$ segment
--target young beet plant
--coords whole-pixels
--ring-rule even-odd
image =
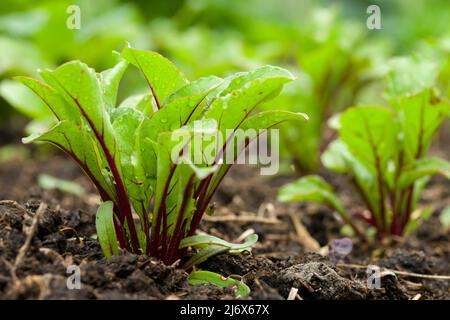
[[[435,66],[431,62],[405,58],[400,58],[392,62],[393,67],[387,78],[387,95],[393,107],[389,108],[370,106],[361,106],[350,108],[341,115],[338,127],[339,138],[331,143],[322,156],[322,162],[327,168],[350,177],[368,210],[354,210],[353,216],[361,218],[371,226],[376,227],[378,239],[392,234],[399,236],[414,228],[431,213],[431,208],[418,209],[417,204],[421,194],[432,175],[440,174],[450,178],[450,164],[442,159],[434,158],[427,155],[432,138],[449,114],[450,108],[448,100],[439,96],[434,84],[437,74]],[[352,226],[360,236],[364,236],[363,232],[359,231],[350,215],[335,195],[331,186],[318,176],[307,176],[281,188],[279,192],[279,199],[286,202],[301,201],[313,201],[325,204],[337,211],[346,223]]]
[[[171,62],[155,52],[127,48],[122,51],[119,62],[111,69],[98,73],[79,61],[66,63],[54,70],[44,70],[40,72],[44,82],[25,77],[18,78],[44,101],[54,114],[57,124],[47,132],[36,134],[24,139],[25,143],[40,141],[52,143],[71,156],[95,184],[103,202],[97,212],[96,227],[101,247],[107,257],[118,254],[119,248],[138,254],[145,254],[157,257],[169,265],[185,256],[189,246],[201,249],[184,266],[189,268],[215,254],[226,251],[239,252],[248,251],[257,239],[256,235],[249,236],[243,244],[232,244],[212,236],[194,235],[204,214],[211,209],[211,198],[232,165],[222,160],[232,152],[246,147],[250,140],[257,137],[258,133],[249,136],[240,144],[229,145],[234,141],[233,132],[224,138],[214,154],[205,143],[193,144],[194,139],[214,132],[223,134],[240,129],[255,129],[251,132],[260,132],[286,120],[304,120],[306,115],[283,111],[269,111],[250,115],[257,105],[277,95],[285,83],[294,79],[290,72],[277,67],[267,66],[248,72],[239,73],[224,79],[212,76],[189,82]],[[120,81],[129,63],[141,70],[149,88],[148,94],[130,97],[117,106],[116,97]],[[181,131],[183,140],[175,139]],[[194,163],[191,158],[202,160]]]

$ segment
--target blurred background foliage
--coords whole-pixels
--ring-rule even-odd
[[[345,108],[355,104],[382,104],[382,79],[388,68],[390,57],[402,55],[415,55],[439,64],[441,89],[449,95],[450,57],[450,2],[446,0],[396,0],[388,1],[350,0],[346,1],[278,0],[177,0],[166,1],[71,0],[17,0],[0,2],[0,144],[11,142],[12,132],[22,132],[30,119],[30,126],[45,126],[50,116],[47,110],[37,98],[23,86],[10,79],[15,75],[35,75],[38,68],[53,68],[67,61],[78,59],[99,70],[111,67],[117,58],[111,51],[120,51],[128,41],[136,48],[155,50],[174,61],[190,79],[212,74],[224,76],[237,71],[243,71],[265,64],[279,65],[288,68],[298,77],[277,99],[261,108],[275,107],[309,113],[311,120],[308,124],[292,124],[282,127],[283,156],[287,164],[293,163],[299,172],[315,171],[319,165],[319,153],[333,137],[333,131],[324,129],[328,120]],[[146,90],[139,74],[130,70],[122,82],[119,101],[131,94],[137,94]],[[375,3],[381,7],[382,30],[370,30],[366,27],[367,7]],[[78,31],[66,28],[67,8],[74,4],[81,8],[81,27]]]

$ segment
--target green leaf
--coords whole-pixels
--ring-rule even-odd
[[[246,284],[241,281],[234,279],[230,277],[224,277],[219,274],[213,272],[207,271],[192,271],[189,276],[188,279],[189,284],[194,285],[212,285],[216,286],[220,288],[226,288],[231,286],[235,287],[235,296],[237,299],[242,298],[246,298],[250,293],[250,288]]]
[[[358,106],[346,110],[340,118],[341,128],[339,132],[341,138],[356,161],[349,158],[357,184],[362,190],[365,202],[377,221],[378,225],[383,225],[383,214],[387,211],[385,207],[386,193],[386,187],[392,179],[393,173],[389,170],[388,165],[396,158],[398,150],[398,127],[391,109],[369,106]],[[360,163],[362,167],[357,164]]]
[[[303,113],[298,113],[282,110],[270,110],[266,111],[263,111],[251,116],[244,120],[240,128],[244,130],[248,130],[252,129],[257,131],[271,128],[277,125],[286,121],[292,121],[297,120],[304,121],[308,121],[309,117]]]
[[[351,172],[353,164],[349,163],[349,159],[353,158],[346,145],[341,139],[336,139],[330,143],[327,149],[323,153],[321,157],[321,161],[323,165],[327,168],[331,170],[339,173],[344,174]]]
[[[103,196],[107,195],[111,199],[115,199],[116,195],[114,191],[114,185],[110,175],[105,173],[105,171],[111,172],[105,158],[99,150],[100,148],[97,141],[92,138],[86,130],[86,126],[79,126],[67,121],[63,121],[54,126],[50,131],[40,134],[38,133],[22,139],[25,144],[38,141],[43,142],[48,142],[53,144],[64,151],[71,156],[91,179],[96,186],[100,194]]]
[[[431,176],[423,176],[415,181],[414,184],[414,188],[412,204],[412,210],[414,210],[421,197],[423,191],[424,191],[430,180]]]
[[[31,74],[35,72],[37,66],[47,66],[51,64],[44,56],[42,51],[33,43],[26,39],[21,39],[18,37],[12,38],[2,35],[0,37],[0,49],[2,53],[2,58],[0,61],[0,73],[5,74],[9,72],[14,72]],[[17,30],[16,26],[15,30]]]
[[[251,251],[251,249],[257,241],[259,237],[255,234],[253,234],[248,236],[242,244],[237,244],[231,243],[217,237],[209,235],[199,235],[187,237],[182,240],[180,244],[180,248],[193,247],[204,247],[210,245],[226,247],[230,252],[235,253],[240,253],[244,251]]]
[[[198,115],[201,110],[199,106],[208,94],[218,86],[223,80],[216,77],[209,77],[205,78],[202,78],[184,86],[169,97],[167,102],[164,107],[153,115],[150,120],[150,127],[153,129],[149,133],[149,138],[155,141],[157,140],[157,136],[160,132],[174,130],[180,128],[197,119]]]
[[[410,234],[419,228],[422,223],[430,218],[433,212],[433,210],[432,206],[429,206],[423,209],[417,209],[420,210],[415,218],[411,218],[408,222],[405,228],[405,234],[409,235]],[[414,211],[413,215],[417,213],[415,212]]]
[[[447,207],[443,209],[439,216],[439,219],[441,223],[444,228],[444,230],[449,230],[450,228],[450,206],[447,206]]]
[[[118,109],[135,109],[150,117],[151,116],[153,115],[152,102],[153,98],[151,94],[141,94],[137,95],[131,96],[122,101],[119,106]],[[114,112],[113,114],[112,112],[111,117],[113,119]]]
[[[0,84],[0,95],[12,106],[18,111],[23,114],[32,119],[40,119],[51,118],[52,114],[40,99],[34,95],[32,91],[22,85],[10,80],[5,79]]]
[[[98,209],[96,216],[96,228],[99,242],[101,246],[103,252],[106,258],[109,258],[113,256],[118,255],[118,245],[114,228],[113,218],[114,220],[113,204],[110,200],[102,203]]]
[[[59,121],[66,120],[77,121],[80,116],[80,112],[76,109],[70,107],[66,101],[60,96],[56,90],[44,83],[40,81],[27,77],[15,77],[14,79],[20,82],[25,85],[30,89],[40,98],[42,102],[53,114]],[[42,119],[42,116],[36,117],[34,119]]]
[[[450,105],[447,99],[441,98],[436,96],[433,90],[425,90],[419,94],[398,99],[394,104],[398,113],[399,120],[403,136],[403,142],[406,160],[409,162],[424,156],[428,150],[430,142],[443,122],[448,117],[450,110]]]
[[[192,163],[190,159],[183,157],[180,159],[181,163],[187,164],[192,170],[195,174],[198,179],[202,180],[206,178],[217,171],[219,167],[220,166],[216,165],[205,167],[200,167]]]
[[[237,129],[254,108],[259,104],[267,100],[272,98],[279,93],[284,84],[294,79],[292,75],[287,71],[281,68],[269,66],[265,66],[241,75],[232,79],[230,83],[214,100],[204,114],[204,118],[220,120],[219,127],[224,139],[229,138],[226,134],[226,129]]]
[[[144,122],[148,121],[143,114],[134,109],[122,108],[125,112],[116,117],[112,125],[114,130],[121,166],[124,183],[129,197],[137,213],[138,213],[142,219],[144,214],[148,214],[147,207],[152,198],[156,182],[156,156],[152,145],[144,142],[145,137],[142,136],[142,127],[148,125]]]
[[[379,211],[379,198],[376,177],[362,162],[358,161],[355,157],[349,150],[346,144],[339,138],[329,144],[328,148],[323,153],[321,159],[324,166],[329,169],[342,174],[346,174],[353,178],[354,181],[358,188],[364,193],[366,204],[375,211],[376,215]]]
[[[159,54],[155,52],[134,49],[127,47],[122,52],[122,57],[142,71],[154,97],[159,110],[160,109],[168,97],[187,83],[187,81],[183,74],[176,68],[174,64]]]
[[[189,269],[194,266],[198,265],[213,256],[226,252],[234,253],[251,252],[252,248],[259,238],[256,234],[252,234],[245,239],[244,243],[240,244],[234,244],[213,236],[207,235],[200,235],[187,237],[182,240],[180,244],[180,248],[195,247],[200,249],[197,253],[192,256],[184,265],[185,269]]]
[[[348,147],[351,153],[370,170],[375,172],[379,169],[385,171],[388,161],[392,158],[396,151],[397,139],[397,128],[391,111],[385,108],[374,107],[370,106],[359,106],[350,108],[344,112],[340,120],[341,125],[340,136],[342,140]]]
[[[103,95],[106,107],[110,108],[114,108],[116,106],[117,94],[119,86],[120,81],[124,73],[128,66],[128,62],[124,60],[121,60],[112,68],[104,71],[100,73],[100,80],[103,91]]]
[[[86,190],[82,186],[77,183],[70,181],[62,179],[57,178],[53,176],[45,174],[40,174],[37,179],[39,186],[45,189],[57,189],[61,191],[79,196],[82,196],[86,194]]]
[[[436,80],[439,71],[436,64],[426,59],[415,57],[402,57],[398,58],[395,58],[390,61],[390,71],[387,77],[387,91],[388,95],[395,99],[401,96],[411,96],[433,86]]]
[[[164,214],[169,227],[167,231],[168,235],[171,235],[177,215],[177,200],[176,192],[173,192],[173,188],[176,184],[176,177],[174,178],[176,167],[171,158],[171,154],[176,145],[176,141],[171,140],[172,136],[170,132],[163,132],[158,137],[157,143],[153,143],[157,161],[156,168],[156,174],[157,178],[156,182],[154,198],[154,203],[152,221],[152,232],[159,232],[164,227],[160,224],[160,230],[157,230],[158,220],[163,218]],[[165,213],[160,211],[166,209]]]
[[[340,200],[334,195],[333,188],[320,177],[315,175],[310,175],[299,179],[280,188],[277,197],[279,201],[284,202],[311,201],[321,203],[329,206],[337,211],[341,214],[347,215],[344,207]]]
[[[201,249],[195,254],[186,262],[183,264],[183,268],[187,270],[191,269],[193,267],[198,265],[212,257],[228,251],[228,247],[211,245]]]
[[[107,114],[103,97],[103,91],[96,72],[85,64],[78,61],[73,61],[65,64],[52,71],[47,69],[40,72],[45,81],[50,85],[65,99],[67,103],[85,119],[93,131],[95,131],[105,137],[108,143],[113,143],[113,135],[111,126],[109,120],[109,115]],[[76,121],[75,118],[70,120]]]
[[[399,185],[399,188],[403,189],[406,188],[421,178],[433,175],[438,174],[442,175],[448,179],[450,179],[450,163],[442,159],[434,158],[423,158],[413,162],[410,166],[404,168],[401,173]]]
[[[121,247],[136,253],[142,252],[160,257],[166,263],[173,263],[185,250],[179,249],[180,241],[197,228],[199,220],[210,205],[211,198],[227,169],[212,155],[203,139],[198,148],[194,142],[197,138],[215,134],[226,129],[238,129],[241,125],[249,129],[265,129],[283,121],[305,119],[306,115],[287,112],[269,112],[249,117],[256,106],[272,98],[279,93],[284,83],[293,79],[292,75],[284,69],[268,66],[222,79],[212,76],[189,83],[172,63],[156,53],[126,48],[121,55],[123,59],[112,68],[100,73],[78,61],[66,63],[54,70],[43,70],[41,74],[46,83],[27,78],[19,79],[38,95],[53,113],[58,124],[47,132],[34,134],[23,139],[24,143],[44,141],[52,143],[73,157],[94,183],[104,201],[112,200],[117,225],[121,230],[115,230]],[[152,93],[130,97],[116,107],[119,83],[129,62],[142,70]],[[196,258],[200,262],[212,255],[223,250],[234,252],[248,251],[256,239],[240,245],[217,246],[213,244],[203,248]],[[181,142],[174,139],[181,131],[188,139]],[[133,213],[137,213],[141,220],[136,226],[133,222]]]
[[[195,100],[194,105],[198,103],[198,100],[203,100],[206,95],[223,83],[223,79],[215,76],[209,76],[207,77],[203,77],[189,83],[183,86],[176,91],[167,98],[165,105],[169,104],[176,100],[183,99]]]

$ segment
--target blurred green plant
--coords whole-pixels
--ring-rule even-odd
[[[57,1],[30,1],[24,0],[7,7],[1,7],[0,26],[0,49],[3,53],[0,59],[0,95],[4,100],[0,100],[0,121],[6,119],[9,105],[20,113],[33,120],[29,132],[34,130],[33,127],[47,127],[52,116],[46,106],[32,95],[31,91],[19,84],[7,79],[16,75],[27,75],[36,76],[37,68],[55,67],[59,64],[72,59],[80,59],[100,69],[107,68],[115,62],[115,58],[109,54],[113,50],[118,50],[127,40],[138,44],[145,41],[144,32],[139,13],[133,4],[123,3],[116,0],[103,0],[95,1],[81,0],[71,1],[67,0]],[[79,5],[81,12],[81,29],[68,29],[66,22],[69,16],[67,8],[72,5]]]
[[[366,206],[366,210],[357,210],[351,215],[334,193],[333,188],[318,176],[306,176],[281,188],[279,192],[279,199],[284,202],[311,201],[325,204],[338,212],[346,223],[350,224],[360,236],[364,236],[353,221],[353,217],[359,217],[371,226],[376,228],[378,237],[382,238],[392,235],[401,235],[414,229],[431,214],[431,208],[418,209],[417,204],[423,191],[432,175],[440,174],[450,179],[450,163],[442,159],[429,157],[428,150],[432,139],[444,121],[450,115],[450,105],[448,99],[440,95],[435,86],[438,73],[436,65],[430,61],[414,58],[397,58],[392,61],[391,70],[388,75],[386,94],[393,109],[374,106],[363,106],[353,107],[344,112],[338,122],[339,137],[331,143],[322,156],[322,163],[329,169],[349,176],[355,188],[359,193]]]

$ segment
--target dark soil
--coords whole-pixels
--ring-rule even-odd
[[[251,287],[251,299],[286,299],[292,287],[298,288],[298,296],[304,299],[409,299],[414,297],[422,299],[450,299],[449,281],[386,274],[381,281],[381,289],[370,290],[366,284],[366,270],[339,266],[336,262],[363,265],[374,264],[392,269],[423,274],[450,275],[450,256],[449,233],[444,231],[438,220],[438,214],[450,201],[450,182],[443,179],[433,179],[421,202],[434,205],[434,215],[408,238],[394,240],[383,247],[370,245],[355,241],[353,251],[341,262],[326,256],[326,247],[333,239],[340,238],[340,224],[328,209],[318,205],[284,205],[275,201],[276,189],[293,177],[263,177],[253,168],[239,166],[233,169],[216,196],[217,212],[213,217],[232,216],[238,221],[202,221],[201,230],[234,242],[245,230],[252,229],[260,236],[251,256],[226,254],[212,258],[199,267],[226,275],[238,275]],[[71,160],[57,153],[43,160],[13,161],[0,165],[0,200],[14,200],[18,203],[0,202],[0,299],[234,299],[233,289],[221,289],[211,286],[190,286],[187,282],[187,272],[174,266],[169,267],[152,258],[126,254],[105,261],[95,236],[94,216],[99,200],[89,182]],[[38,173],[45,173],[77,182],[88,191],[86,196],[79,197],[54,190],[43,190],[36,184]],[[306,252],[303,243],[298,241],[289,213],[296,214],[312,236],[323,247],[322,254]],[[25,242],[27,231],[41,202],[48,204],[23,261],[17,268],[13,267],[18,251]],[[358,207],[359,201],[344,179],[325,173],[342,195],[348,207]],[[66,267],[73,264],[80,266],[82,286],[80,290],[68,290],[67,283]],[[260,221],[256,222],[240,219],[246,216],[258,216]]]

